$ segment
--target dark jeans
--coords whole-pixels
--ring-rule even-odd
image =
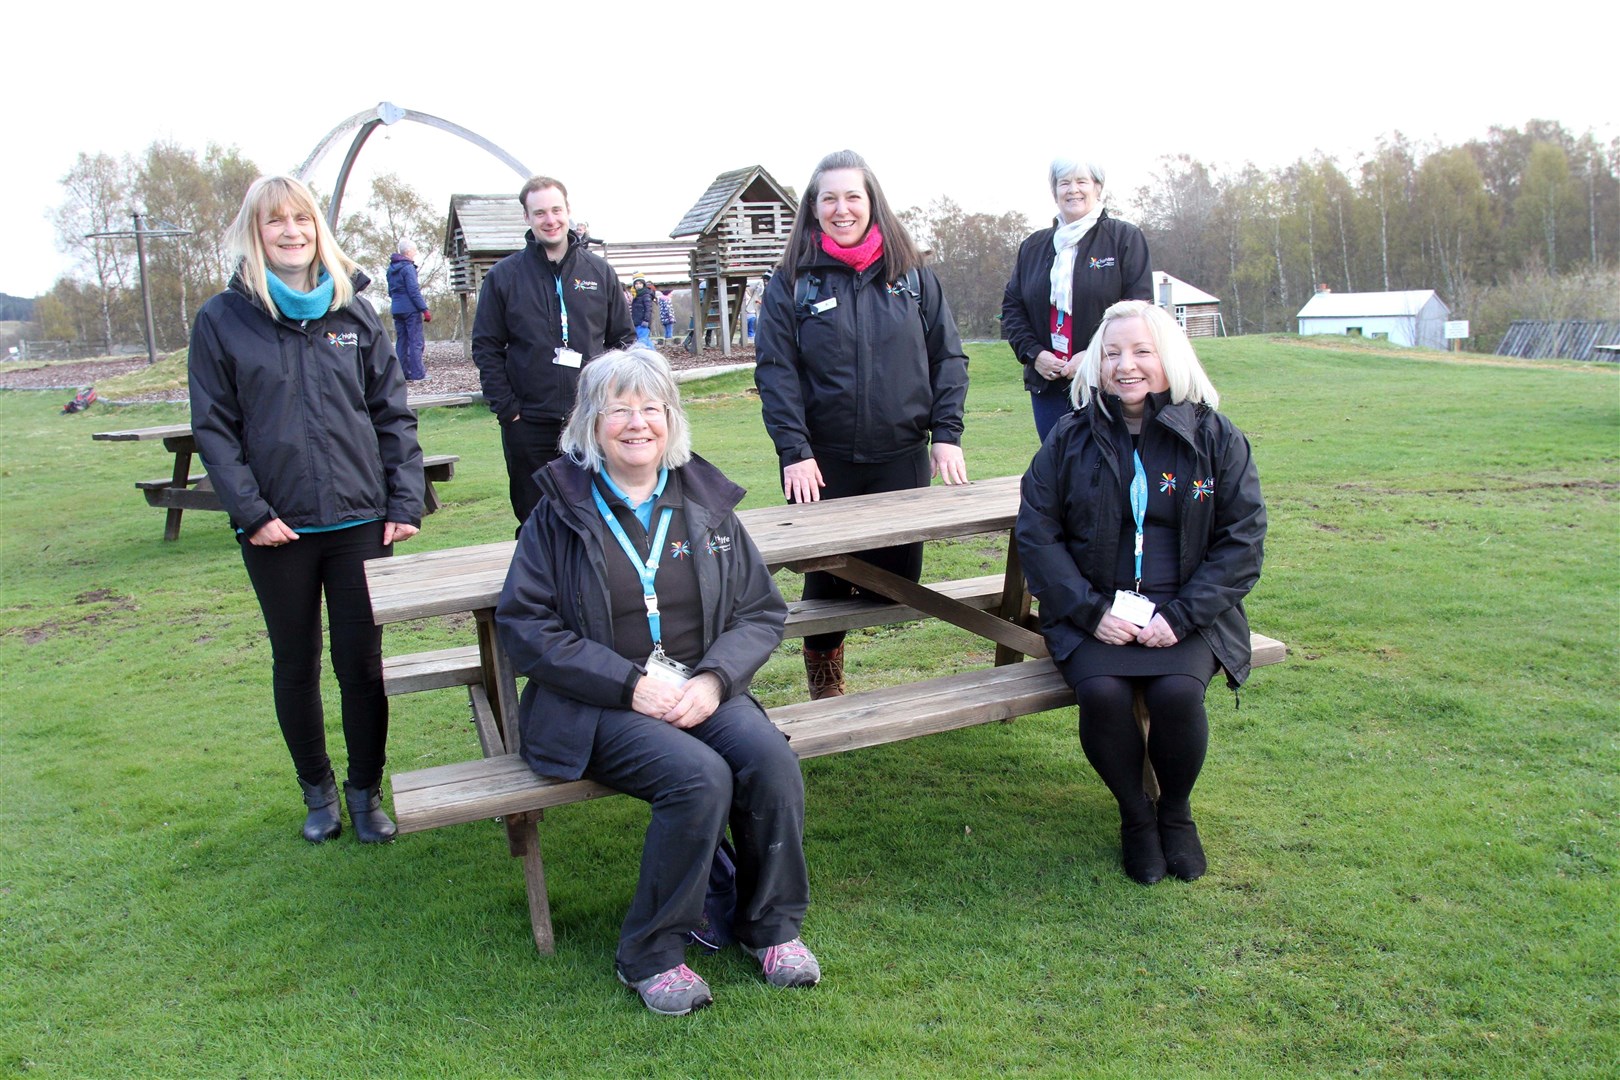
[[[424,350],[423,318],[420,312],[408,314],[397,314],[393,316],[396,332],[396,351],[406,379],[412,381],[424,379],[426,374],[422,359]]]
[[[379,521],[329,532],[308,532],[280,547],[256,547],[240,537],[244,563],[264,615],[273,654],[272,687],[277,718],[300,780],[313,784],[323,780],[332,767],[327,753],[320,681],[322,642],[320,615],[322,591],[326,597],[333,669],[339,682],[343,731],[348,757],[348,782],[364,789],[374,786],[383,774],[389,714],[382,678],[381,628],[373,623],[363,561],[392,554],[382,543],[383,523]]]
[[[895,460],[874,464],[853,462],[817,452],[816,460],[826,486],[821,489],[821,499],[828,499],[927,487],[930,482],[929,449],[925,446]],[[855,557],[915,582],[920,579],[923,562],[923,544],[916,543],[853,553]],[[805,575],[802,597],[807,600],[842,599],[863,595],[862,590],[828,572],[815,571]],[[821,651],[835,649],[844,642],[845,632],[838,631],[804,637],[804,648]]]
[[[729,822],[736,854],[738,900],[734,928],[737,940],[758,950],[798,937],[808,903],[809,889],[803,849],[804,791],[799,761],[784,737],[750,696],[740,695],[724,702],[705,722],[687,731],[630,710],[603,710],[585,776],[650,803],[652,814],[643,845],[638,884],[622,927],[615,961],[632,982],[682,964],[688,932],[700,926],[713,856]]]
[[[533,474],[561,455],[558,443],[563,423],[561,419],[518,420],[502,417],[499,423],[509,479],[509,494],[513,512],[518,520],[518,532],[541,497]]]
[[[1073,407],[1067,392],[1048,392],[1044,393],[1031,393],[1032,409],[1038,437],[1043,444],[1049,432]]]

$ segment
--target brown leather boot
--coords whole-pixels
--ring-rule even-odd
[[[807,675],[810,699],[815,700],[831,697],[842,697],[845,692],[843,672],[844,647],[840,645],[834,649],[825,651],[803,648],[803,654]]]

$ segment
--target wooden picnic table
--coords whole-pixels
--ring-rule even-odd
[[[135,486],[144,493],[149,505],[166,509],[164,541],[177,540],[184,510],[224,511],[206,473],[191,474],[192,460],[198,451],[190,423],[160,426],[93,433],[93,441],[124,442],[161,441],[167,451],[175,456],[170,477],[136,481]],[[434,486],[434,482],[446,482],[453,478],[457,455],[439,455],[423,459],[426,481],[424,511],[432,514],[440,505]],[[482,395],[474,393],[414,395],[406,400],[415,411],[430,407],[463,405],[482,402]]]
[[[1019,476],[946,486],[740,511],[739,517],[771,569],[829,570],[890,601],[803,601],[789,606],[789,634],[818,632],[835,606],[853,609],[843,626],[874,625],[927,616],[948,621],[996,644],[996,666],[768,710],[802,759],[1074,705],[1074,696],[1050,661],[1041,635],[1030,625],[1030,603],[1011,531],[1019,509]],[[372,560],[365,565],[374,618],[379,625],[471,612],[476,618],[478,648],[404,657],[411,673],[396,676],[411,689],[467,684],[483,759],[394,774],[392,785],[400,833],[493,818],[504,820],[511,854],[523,859],[535,942],[540,952],[552,952],[550,913],[535,824],[544,809],[614,793],[588,780],[559,781],[533,775],[519,756],[516,674],[495,632],[494,611],[516,543],[501,542]],[[1007,534],[1007,560],[998,590],[979,581],[918,585],[854,558],[852,553],[897,544],[987,533]],[[1256,664],[1275,663],[1286,654],[1283,644],[1255,634]]]

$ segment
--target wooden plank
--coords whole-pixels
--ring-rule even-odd
[[[481,680],[480,665],[477,645],[394,656],[384,660],[383,673],[385,693],[391,696],[428,690],[476,684]]]
[[[955,486],[936,485],[928,488],[804,504],[790,504],[745,510],[738,515],[769,565],[776,567],[803,560],[846,553],[880,543],[887,545],[1009,530],[1017,516],[1019,476],[1010,476]],[[381,624],[494,607],[515,545],[510,540],[495,543],[372,561],[366,565],[375,622]],[[886,531],[874,534],[873,520],[882,521]]]
[[[220,511],[224,510],[216,492],[210,488],[179,488],[168,485],[144,489],[146,500],[150,506],[177,511],[183,510]]]
[[[132,429],[96,433],[92,435],[92,439],[98,441],[143,441],[156,440],[191,434],[190,424],[180,424],[148,428]]]
[[[389,696],[481,683],[482,679],[478,646],[472,645],[396,656],[384,660],[384,687]],[[785,631],[788,636],[800,636],[886,625],[925,618],[925,614],[912,607],[877,600],[851,599],[790,602]],[[1001,575],[986,576],[932,584],[926,588],[978,609],[989,609],[1000,602]]]
[[[839,560],[841,565],[831,568],[844,580],[886,596],[1009,648],[1037,657],[1048,655],[1044,640],[1040,634],[978,609],[957,603],[905,578],[859,559],[848,558]]]
[[[770,719],[790,738],[790,746],[802,760],[1073,706],[1074,695],[1050,660],[1042,659],[953,674],[919,682],[811,702],[796,703],[769,710]],[[515,752],[395,774],[392,779],[396,817],[402,833],[540,810],[613,794],[613,790],[587,780],[564,781],[536,776]],[[1256,633],[1252,637],[1255,667],[1281,662],[1287,654],[1283,643]]]

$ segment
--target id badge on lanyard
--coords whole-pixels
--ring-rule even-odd
[[[1146,627],[1155,613],[1155,604],[1140,592],[1144,544],[1145,519],[1148,497],[1148,487],[1145,470],[1139,454],[1133,450],[1134,472],[1129,491],[1135,530],[1134,554],[1135,564],[1135,590],[1118,590],[1109,613],[1138,627]]]

